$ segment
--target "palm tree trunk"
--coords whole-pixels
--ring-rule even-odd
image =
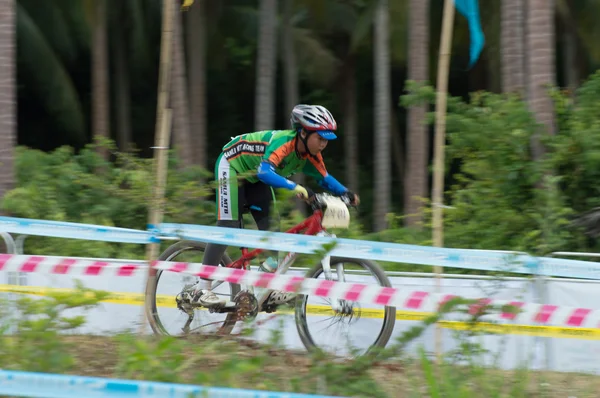
[[[282,47],[285,87],[284,114],[289,114],[293,108],[299,101],[299,85],[297,65],[295,49],[292,28],[292,18],[293,14],[294,0],[284,0],[284,5],[282,27]],[[296,199],[296,208],[304,215],[306,215],[306,206],[304,200]],[[301,185],[305,184],[305,175],[302,173],[297,173],[291,179]]]
[[[487,57],[485,78],[487,83],[488,91],[495,93],[502,93],[502,73],[497,73],[502,70],[501,57],[501,20],[501,7],[502,2],[490,2],[486,6],[486,11],[482,16],[483,18],[482,23],[488,26],[488,32],[486,41],[486,45],[488,49],[487,53]]]
[[[93,103],[93,136],[101,139],[110,138],[109,85],[108,55],[107,34],[107,7],[106,0],[96,0],[95,5],[93,42],[92,69],[93,87],[92,91]],[[108,160],[108,149],[99,149],[99,153],[104,159]]]
[[[504,93],[517,92],[522,92],[524,95],[526,91],[525,74],[525,50],[526,46],[525,33],[525,22],[526,9],[524,3],[525,0],[502,0],[501,5],[501,36],[502,88]]]
[[[182,32],[182,22],[179,1],[173,1],[173,7],[175,7],[173,26],[173,57],[172,82],[173,136],[174,146],[177,152],[179,158],[180,166],[184,168],[189,167],[193,165],[193,141],[190,134],[190,124],[188,103],[186,71],[185,56]]]
[[[113,39],[115,54],[115,81],[116,85],[115,90],[116,116],[117,140],[120,151],[128,152],[132,149],[131,114],[129,66],[129,61],[127,43],[123,38],[129,36],[124,27],[125,20],[128,16],[123,2],[118,0],[118,3],[113,1],[112,4],[119,7],[119,17],[120,21],[115,28],[117,32]]]
[[[391,181],[390,177],[391,161],[390,120],[390,107],[391,101],[390,80],[389,19],[388,0],[378,0],[375,16],[374,52],[375,64],[375,151],[374,156],[375,160],[374,219],[374,231],[381,231],[387,227],[386,217],[390,207],[390,189]]]
[[[1,131],[0,138],[0,198],[3,198],[7,192],[14,187],[15,178],[14,175],[14,149],[17,142],[16,133],[16,106],[15,83],[15,29],[16,9],[14,0],[0,0],[0,91],[2,94],[0,97],[0,127]]]
[[[206,110],[206,27],[207,22],[206,13],[206,5],[205,0],[195,0],[187,13],[187,52],[189,59],[189,84],[190,90],[189,94],[190,104],[190,125],[191,135],[194,141],[194,163],[205,169],[208,167],[207,157]]]
[[[423,216],[420,199],[428,196],[428,153],[429,137],[428,130],[425,120],[427,105],[412,106],[408,110],[407,159],[408,166],[406,171],[404,187],[404,210],[406,226],[419,226]],[[427,82],[429,74],[429,0],[411,0],[410,4],[409,25],[409,52],[408,79],[419,82]]]
[[[346,60],[342,86],[344,113],[344,132],[343,136],[345,157],[346,179],[349,189],[355,192],[359,193],[359,158],[358,143],[357,98],[356,75],[356,62],[355,58],[352,54]]]
[[[578,87],[580,78],[578,68],[577,55],[578,44],[575,32],[570,26],[566,26],[563,35],[563,46],[565,53],[563,57],[563,67],[565,75],[565,85],[573,92]]]
[[[277,4],[277,0],[260,0],[260,25],[258,43],[258,51],[256,65],[255,131],[265,130],[274,128],[275,114],[275,85],[276,63],[276,26]]]
[[[565,85],[569,90],[572,95],[579,84],[580,77],[579,75],[578,62],[579,44],[577,36],[577,21],[575,21],[571,12],[572,2],[564,0],[559,0],[557,4],[557,10],[562,27],[562,36],[561,34],[563,52],[562,61]]]
[[[299,100],[299,93],[298,70],[297,70],[295,49],[292,30],[292,21],[294,0],[284,0],[284,7],[282,33],[282,46],[284,66],[285,88],[285,112],[289,113]]]
[[[554,40],[555,36],[554,29],[554,0],[529,0],[527,11],[527,40],[528,68],[527,72],[528,80],[528,101],[531,110],[534,114],[537,122],[543,125],[547,134],[555,135],[555,125],[553,105],[551,98],[548,93],[549,85],[555,85],[555,71],[554,67],[555,57]],[[532,148],[533,158],[537,160],[543,156],[545,150],[539,139],[539,133],[532,138]]]
[[[405,174],[405,151],[400,126],[398,120],[398,116],[395,107],[394,101],[392,101],[390,115],[390,131],[392,146],[392,165],[395,166],[395,172],[396,176],[392,177],[391,180],[392,186],[397,178],[398,182],[397,191],[398,196],[396,201],[393,200],[391,205],[393,209],[394,202],[401,202],[407,188],[404,184]],[[392,196],[395,199],[393,192],[395,192],[391,188]]]

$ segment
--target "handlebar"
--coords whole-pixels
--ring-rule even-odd
[[[335,197],[341,200],[346,206],[351,207],[357,207],[356,205],[352,205],[350,199],[345,196],[336,196],[325,193],[315,193],[312,198],[312,200],[308,202],[313,210],[323,210],[327,207],[326,204],[326,198],[331,197]]]

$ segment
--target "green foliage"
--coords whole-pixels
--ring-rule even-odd
[[[301,360],[299,355],[286,351],[282,346],[282,323],[272,334],[270,341],[264,345],[252,345],[224,337],[213,338],[201,336],[182,338],[121,334],[114,337],[100,337],[102,345],[90,345],[95,351],[90,350],[85,336],[73,336],[69,334],[85,322],[85,316],[67,316],[66,311],[91,309],[107,297],[108,293],[88,289],[79,284],[73,293],[54,293],[45,298],[30,299],[26,297],[0,302],[0,367],[6,369],[60,373],[80,373],[80,367],[84,362],[86,371],[98,372],[103,376],[168,382],[195,383],[205,386],[217,386],[328,395],[386,397],[398,396],[399,391],[390,387],[390,379],[385,383],[375,375],[390,366],[397,366],[402,373],[385,373],[398,377],[413,396],[422,396],[425,391],[432,397],[465,397],[477,394],[493,397],[559,396],[548,392],[543,383],[528,383],[536,376],[524,367],[510,373],[492,368],[484,364],[482,354],[487,350],[473,339],[482,335],[477,326],[481,315],[510,311],[506,307],[483,306],[475,313],[466,317],[472,329],[456,331],[457,349],[444,355],[440,363],[434,363],[421,347],[417,358],[407,356],[405,352],[407,346],[450,313],[467,313],[469,307],[478,302],[455,297],[442,305],[439,311],[405,332],[377,355],[369,355],[341,361],[321,352],[307,353]],[[569,394],[582,394],[586,386],[569,386]],[[95,359],[89,362],[90,354]],[[106,360],[112,364],[107,368]]]
[[[444,360],[441,364],[437,365],[425,355],[425,351],[420,349],[420,362],[427,385],[427,391],[431,397],[466,398],[479,393],[487,397],[528,397],[527,384],[529,373],[525,370],[518,370],[515,375],[513,384],[507,383],[506,377],[500,373],[487,370],[482,364],[477,363],[467,366],[457,367],[455,363]]]
[[[119,362],[117,366],[117,371],[125,378],[137,378],[141,375],[152,375],[153,380],[164,382],[181,382],[181,374],[194,363],[185,357],[184,352],[187,348],[187,343],[183,340],[172,337],[163,337],[159,339],[153,339],[142,338],[132,335],[120,335],[117,339],[119,343]]]
[[[544,255],[556,250],[597,250],[597,243],[589,239],[572,221],[580,214],[600,205],[600,146],[600,116],[596,111],[600,94],[600,71],[581,86],[574,101],[557,91],[552,91],[561,128],[556,136],[543,136],[547,151],[545,157],[538,161],[532,160],[530,144],[533,134],[540,128],[521,98],[481,92],[473,94],[469,102],[451,96],[448,101],[447,132],[447,169],[452,181],[445,192],[444,227],[446,247],[524,251],[537,255]],[[69,221],[145,229],[153,176],[151,160],[115,152],[115,162],[102,162],[91,145],[77,152],[66,146],[49,153],[18,147],[16,162],[18,186],[4,197],[2,208],[11,214],[20,217]],[[176,157],[170,157],[165,215],[166,221],[212,225],[214,221],[213,184],[201,185],[200,181],[213,173],[196,169],[178,169]],[[27,240],[28,252],[63,255],[85,255],[135,258],[143,256],[142,247],[101,242],[61,241],[52,238],[32,237]],[[431,206],[425,199],[425,218],[422,230],[404,229],[402,216],[390,214],[390,229],[370,234],[352,209],[352,228],[335,232],[339,237],[427,245],[431,245]],[[277,189],[272,229],[283,232],[305,218],[296,208],[290,192]],[[401,98],[403,105],[436,100],[432,87],[409,84],[409,93]],[[388,269],[429,271],[430,267],[401,264],[383,264]],[[244,221],[247,228],[256,228],[249,214]]]
[[[67,310],[78,309],[91,309],[106,297],[110,293],[88,289],[78,283],[74,293],[50,293],[47,298],[33,299],[26,297],[19,297],[16,301],[14,310],[8,302],[0,302],[0,368],[44,372],[56,372],[60,373],[71,370],[74,364],[74,359],[67,351],[70,345],[62,339],[59,334],[77,329],[85,323],[84,315],[68,316],[64,314]]]
[[[561,189],[569,193],[566,199],[568,205],[581,212],[600,205],[600,184],[598,184],[600,160],[600,116],[597,111],[600,104],[598,97],[600,93],[600,71],[597,71],[577,91],[574,103],[569,102],[559,93],[555,93],[556,100],[564,102],[562,113],[562,127],[559,135],[549,143],[552,149],[552,155],[549,160],[550,166],[557,170],[561,177],[560,182]]]
[[[600,93],[600,73],[596,73],[581,86],[574,101],[556,90],[549,91],[554,100],[560,128],[556,136],[542,135],[541,139],[547,150],[546,156],[538,161],[532,159],[530,146],[533,135],[541,129],[524,102],[519,97],[479,92],[472,95],[469,101],[454,97],[448,98],[447,133],[448,138],[446,170],[450,173],[452,182],[445,193],[445,202],[451,207],[444,209],[445,246],[479,249],[519,250],[542,256],[556,250],[594,250],[581,230],[574,227],[572,220],[578,215],[600,204],[599,195],[598,173],[600,157],[600,117],[596,110]],[[403,105],[435,101],[435,92],[431,87],[408,83],[409,93],[401,98]],[[428,116],[431,124],[434,119],[433,113]],[[429,216],[426,222],[430,226]]]
[[[77,153],[71,147],[62,147],[50,153],[19,147],[16,152],[17,187],[3,197],[2,206],[4,211],[16,217],[75,222],[132,228],[145,230],[148,216],[148,208],[152,194],[153,173],[151,160],[139,158],[133,155],[119,154],[115,163],[104,162],[94,150],[95,146],[89,145]],[[166,193],[165,222],[174,222],[214,224],[214,202],[206,199],[210,185],[200,185],[205,174],[204,170],[192,169],[178,172],[176,162],[171,160]],[[135,258],[143,255],[144,246],[38,237],[29,237],[26,242],[26,252],[61,255],[96,256],[122,258]]]
[[[456,182],[452,187],[448,196],[454,208],[446,212],[448,229],[452,228],[451,236],[456,245],[463,247],[526,250],[536,247],[536,242],[514,235],[514,231],[534,231],[539,229],[533,217],[541,204],[535,194],[534,187],[540,176],[539,164],[530,158],[529,143],[535,128],[534,121],[525,104],[513,97],[506,99],[494,94],[475,94],[468,105],[455,98],[450,101],[447,128],[451,144],[448,149],[449,160],[460,161],[460,172],[454,175]]]
[[[134,154],[117,153],[112,143],[107,142],[117,159],[113,162],[104,162],[95,151],[96,145],[89,145],[77,152],[73,148],[64,146],[49,153],[24,147],[17,147],[15,160],[17,187],[6,194],[2,201],[2,210],[13,216],[26,218],[74,222],[145,230],[148,216],[148,208],[152,194],[153,169],[152,160],[140,158]],[[176,157],[170,157],[167,180],[164,222],[211,225],[215,225],[214,182],[201,183],[212,175],[198,168],[178,169]],[[34,254],[120,258],[143,258],[145,247],[138,245],[29,236],[25,242],[26,253]],[[293,194],[289,190],[277,189],[271,227],[276,231],[285,231],[305,218],[296,208]],[[341,231],[333,230],[343,237],[360,237],[362,228],[353,211],[352,228]],[[250,215],[245,214],[245,228],[257,229]]]

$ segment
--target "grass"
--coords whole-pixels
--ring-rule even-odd
[[[51,293],[49,297],[34,299],[24,296],[12,303],[0,303],[0,368],[4,369],[194,384],[352,397],[394,398],[399,397],[441,397],[458,398],[479,396],[496,398],[531,397],[600,397],[600,377],[582,374],[532,371],[525,369],[507,371],[482,366],[479,360],[484,347],[471,343],[469,338],[476,332],[462,331],[456,333],[460,349],[446,356],[440,364],[432,362],[422,350],[417,358],[404,356],[404,348],[447,313],[457,311],[464,300],[454,299],[445,303],[438,313],[424,320],[422,324],[407,331],[376,358],[334,360],[322,354],[310,354],[304,351],[291,351],[282,347],[276,333],[268,345],[227,337],[194,336],[182,339],[168,337],[142,336],[125,333],[112,336],[94,336],[72,334],[86,321],[84,316],[69,317],[65,314],[72,309],[92,309],[108,294],[79,286],[74,293]]]
[[[186,364],[172,379],[167,381],[228,387],[300,392],[318,394],[330,394],[334,391],[344,395],[344,388],[335,388],[332,383],[344,383],[331,375],[323,375],[320,380],[315,368],[316,360],[303,352],[295,352],[242,342],[232,339],[201,339],[179,340],[160,352],[155,346],[165,339],[150,337],[142,341],[155,362],[154,367],[147,358],[137,357],[130,340],[134,336],[119,336],[115,337],[70,335],[62,337],[70,347],[66,354],[74,357],[74,368],[66,373],[79,375],[144,380],[156,380],[158,375],[165,375],[155,367],[174,370],[177,365]],[[521,369],[508,371],[478,367],[458,366],[448,363],[440,367],[423,357],[418,359],[390,360],[373,364],[362,378],[364,385],[370,379],[377,385],[383,397],[469,397],[483,394],[487,397],[600,397],[600,377],[582,374],[530,371]],[[346,396],[366,397],[371,395],[357,393],[354,386],[354,395]],[[330,371],[342,365],[330,365]],[[170,358],[172,368],[167,366]]]

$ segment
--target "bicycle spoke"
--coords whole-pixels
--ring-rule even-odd
[[[347,356],[356,350],[361,354],[366,352],[376,345],[386,343],[395,320],[388,316],[384,306],[372,305],[367,305],[364,310],[359,303],[308,295],[310,296],[303,296],[301,301],[297,303],[296,311],[300,311],[302,322],[298,327],[301,338],[307,347],[315,346],[333,355]],[[332,274],[334,281],[338,281],[381,285],[380,275],[374,274],[369,266],[364,266],[362,260],[346,259],[342,261],[334,262],[332,257],[331,268],[336,270]],[[312,277],[320,279],[326,279],[321,267],[320,267]],[[311,313],[311,309],[329,307],[332,314],[321,310]],[[362,316],[365,309],[369,315],[366,319]]]
[[[175,272],[159,271],[153,285],[150,290],[153,294],[151,317],[151,324],[154,331],[159,334],[176,335],[199,332],[229,334],[237,322],[237,314],[230,312],[212,312],[205,308],[193,307],[189,304],[181,303],[186,308],[184,312],[177,307],[175,298],[181,293],[183,288],[194,284],[199,278]],[[205,244],[201,242],[189,242],[183,241],[173,245],[162,254],[160,259],[166,261],[193,262],[201,261]],[[221,281],[214,281],[211,288],[216,295],[232,301],[240,286]]]

